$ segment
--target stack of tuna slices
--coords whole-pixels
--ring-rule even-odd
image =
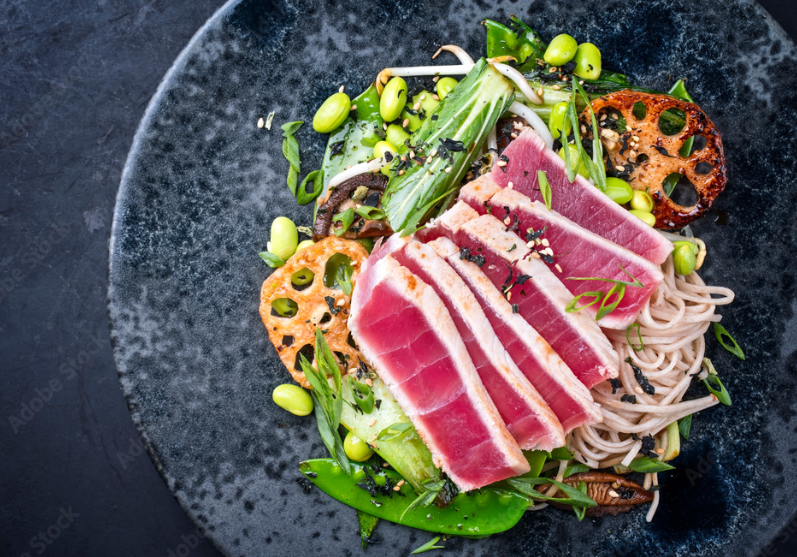
[[[462,188],[457,204],[417,234],[403,239],[395,235],[373,252],[359,277],[353,295],[349,326],[363,354],[368,358],[434,455],[435,462],[462,490],[471,490],[530,470],[521,449],[549,450],[565,445],[565,435],[576,427],[602,421],[602,412],[591,396],[589,388],[618,374],[619,357],[600,328],[624,329],[630,325],[663,278],[659,267],[673,248],[668,241],[580,177],[571,185],[562,162],[532,130],[525,131],[503,151],[506,164]],[[568,303],[580,293],[611,289],[611,282],[567,279],[571,277],[594,277],[630,281],[620,266],[644,286],[627,288],[619,306],[596,323],[597,304],[578,312],[565,312]],[[552,190],[552,211],[541,203],[536,170],[545,170]]]

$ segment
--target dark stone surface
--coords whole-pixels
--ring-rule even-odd
[[[1,8],[0,64],[5,78],[0,86],[0,185],[2,351],[0,461],[0,555],[218,555],[172,498],[143,451],[116,379],[105,307],[107,241],[120,173],[143,110],[172,61],[220,3],[100,2],[10,2]],[[126,387],[171,484],[191,514],[231,555],[340,554],[357,550],[353,514],[315,493],[305,498],[292,480],[298,459],[324,453],[309,422],[274,412],[268,401],[271,387],[282,380],[253,312],[264,269],[251,255],[261,248],[270,218],[286,210],[269,202],[268,183],[281,193],[284,169],[275,135],[255,134],[255,119],[276,107],[282,120],[307,114],[338,80],[356,89],[371,70],[351,69],[351,60],[363,46],[372,48],[374,68],[384,56],[384,45],[340,35],[275,34],[268,31],[275,22],[296,18],[298,7],[288,3],[280,9],[229,19],[230,35],[254,55],[205,50],[207,69],[218,68],[225,56],[244,58],[239,80],[213,84],[206,73],[190,77],[196,88],[177,89],[168,102],[181,121],[158,120],[158,130],[172,130],[173,141],[153,133],[150,144],[187,155],[180,162],[165,156],[137,195],[147,194],[147,206],[127,213],[138,234],[127,236],[125,264],[143,273],[126,298],[156,280],[163,287],[148,290],[138,306],[123,306],[144,345],[122,343]],[[741,296],[726,314],[727,323],[749,323],[737,336],[749,350],[748,367],[717,357],[733,375],[734,406],[696,419],[696,439],[681,458],[685,473],[671,477],[667,498],[686,491],[693,496],[687,506],[668,499],[653,526],[644,526],[639,516],[577,524],[554,514],[525,521],[518,533],[482,542],[450,541],[447,545],[463,555],[514,549],[521,555],[554,543],[552,553],[583,554],[584,542],[599,544],[599,554],[621,554],[666,543],[660,555],[682,545],[687,552],[796,555],[794,505],[793,383],[795,370],[794,265],[786,247],[795,244],[794,66],[783,54],[790,46],[781,36],[780,50],[768,44],[766,24],[746,2],[691,13],[707,30],[694,45],[652,3],[626,5],[624,13],[591,14],[575,9],[571,27],[588,36],[621,36],[629,28],[612,24],[633,14],[645,29],[671,28],[675,45],[690,46],[690,60],[644,58],[640,53],[654,47],[640,37],[636,52],[605,49],[618,66],[649,83],[663,83],[667,73],[692,76],[693,93],[724,131],[731,165],[731,183],[720,207],[731,213],[730,227],[703,226],[718,264],[706,270],[707,278],[736,287]],[[272,60],[257,58],[285,39],[318,52],[344,50],[328,67],[308,70],[317,89],[298,96],[271,92],[277,82],[299,90],[303,83],[294,72],[264,72]],[[424,60],[432,43],[451,37],[476,52],[482,33],[471,23],[422,37],[407,12],[384,10],[372,16],[404,25],[411,43],[394,58]],[[382,524],[383,544],[370,552],[405,551],[430,537]],[[566,15],[536,3],[532,12],[549,32]],[[191,301],[204,289],[215,291],[198,306],[182,306],[167,294],[182,290]],[[769,7],[794,29],[794,6],[789,2],[764,2]],[[202,343],[176,342],[189,328],[217,332]],[[217,136],[204,136],[198,150],[183,151],[199,134],[220,122],[228,123]],[[186,105],[210,94],[212,110],[185,111]],[[214,243],[206,238],[208,223],[219,224]],[[301,551],[285,551],[295,539],[307,540]],[[506,12],[525,14],[519,4],[510,4]],[[160,241],[160,257],[147,257],[155,244]],[[339,8],[332,21],[349,21]],[[211,195],[228,178],[222,195]],[[160,365],[142,368],[146,357]],[[711,41],[718,27],[729,31]],[[272,160],[278,177],[268,177]],[[743,74],[751,91],[738,83]],[[178,205],[182,213],[163,214]]]

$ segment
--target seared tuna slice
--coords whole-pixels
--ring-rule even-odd
[[[562,427],[555,415],[526,377],[509,356],[496,335],[485,313],[474,295],[452,267],[431,247],[413,241],[392,255],[403,266],[434,289],[446,306],[453,320],[484,385],[509,430],[522,449],[539,449],[549,451],[565,443]]]
[[[533,202],[526,196],[512,189],[502,189],[488,178],[484,177],[469,184],[462,189],[459,199],[467,203],[478,212],[485,213],[489,209],[493,215],[509,219],[512,223],[517,222],[520,235],[536,236],[531,248],[538,253],[534,256],[543,259],[574,296],[590,292],[609,292],[615,285],[602,281],[572,280],[576,277],[594,277],[629,282],[633,282],[632,277],[636,278],[643,286],[623,286],[624,293],[618,306],[598,321],[601,327],[613,329],[625,329],[632,324],[641,310],[663,278],[660,267],[624,248],[583,228],[553,211],[548,211],[545,205],[539,202]],[[595,316],[600,308],[600,302],[581,310]],[[580,307],[596,298],[586,296],[578,302]],[[618,299],[613,295],[605,301],[607,305]]]
[[[361,273],[353,293],[349,326],[358,345],[412,422],[417,432],[432,452],[435,462],[463,490],[470,490],[529,471],[529,466],[518,445],[512,437],[482,383],[461,337],[443,302],[430,286],[401,266],[388,254]]]
[[[673,249],[672,244],[660,234],[613,201],[582,177],[578,175],[572,184],[568,179],[564,161],[553,151],[547,148],[542,139],[532,130],[525,130],[503,151],[506,162],[504,166],[494,168],[488,176],[503,189],[511,182],[514,189],[535,201],[543,201],[538,185],[537,170],[545,170],[552,192],[551,201],[552,209],[579,225],[659,265],[666,259]]]

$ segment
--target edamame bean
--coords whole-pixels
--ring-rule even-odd
[[[646,191],[638,190],[634,190],[630,203],[631,209],[647,212],[652,212],[654,206],[654,202],[651,196]]]
[[[374,452],[367,444],[353,433],[354,432],[349,431],[346,436],[344,442],[344,449],[347,456],[352,460],[356,462],[363,462],[369,459]]]
[[[433,93],[423,90],[414,96],[413,97],[413,109],[420,104],[419,108],[428,118],[441,103],[433,98]]]
[[[592,80],[597,79],[600,77],[602,67],[600,50],[593,44],[589,43],[583,43],[578,46],[574,59],[576,66],[573,73],[579,77]]]
[[[386,141],[379,141],[374,147],[373,155],[375,158],[384,157],[390,164],[382,168],[381,171],[384,175],[389,176],[391,175],[391,170],[392,162],[396,155],[396,148],[390,143]],[[386,156],[387,152],[391,155]]]
[[[311,397],[303,388],[290,384],[282,384],[275,388],[272,394],[273,401],[280,407],[298,416],[308,416],[313,410],[313,402]]]
[[[618,204],[622,205],[631,201],[634,191],[628,183],[620,179],[613,177],[606,177],[606,195]]]
[[[675,244],[681,244],[676,247],[673,253],[673,259],[675,272],[682,275],[688,275],[694,271],[696,266],[696,255],[693,250],[690,242],[678,242]]]
[[[559,138],[561,134],[563,127],[565,131],[564,135],[569,137],[572,127],[570,121],[565,122],[565,113],[568,107],[569,103],[565,102],[555,104],[551,111],[548,127],[551,132],[554,139]]]
[[[635,209],[631,209],[629,212],[640,219],[647,224],[652,227],[654,227],[656,223],[656,217],[650,212]]]
[[[561,34],[552,39],[543,55],[545,62],[553,66],[560,66],[565,64],[572,60],[576,54],[579,47],[576,41],[572,36],[565,34]]]
[[[420,127],[422,122],[418,115],[409,113],[406,109],[401,113],[402,126],[404,121],[409,122],[407,127],[411,132],[415,132]]]
[[[695,244],[689,241],[677,241],[673,243],[675,249],[681,246],[688,246],[696,256],[699,254],[700,248]]]
[[[392,124],[388,126],[386,133],[386,141],[392,145],[399,147],[404,144],[406,140],[410,138],[410,134],[408,134],[400,125]]]
[[[444,77],[439,79],[436,85],[436,91],[440,100],[443,100],[454,88],[458,83],[456,79],[449,77]]]
[[[308,239],[301,242],[297,245],[296,252],[297,252],[303,249],[311,246],[315,244],[314,240]]]
[[[271,301],[272,310],[282,317],[289,318],[295,316],[298,312],[298,304],[293,300],[289,298],[281,298]]]
[[[404,79],[400,77],[393,77],[388,81],[383,90],[380,100],[380,115],[386,123],[394,120],[400,115],[406,104],[407,100],[407,85]]]
[[[578,160],[577,173],[585,178],[589,178],[589,173],[583,162],[580,158],[577,149],[572,145],[568,145],[570,162],[572,166]],[[565,158],[564,151],[565,147],[563,146],[559,151],[559,155],[562,160],[566,160]]]
[[[267,245],[267,250],[286,261],[295,253],[298,243],[298,232],[294,223],[288,217],[278,217],[272,222],[270,240]]]
[[[314,277],[314,273],[307,268],[304,268],[292,274],[291,279],[291,284],[298,286],[304,286],[313,282]]]
[[[332,95],[319,107],[313,118],[313,126],[314,130],[320,133],[330,133],[343,124],[349,113],[351,108],[351,104],[349,96],[345,93],[340,92]]]

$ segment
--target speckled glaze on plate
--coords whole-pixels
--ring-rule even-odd
[[[733,407],[717,407],[697,416],[674,473],[662,474],[662,501],[654,523],[646,524],[643,511],[578,523],[571,514],[553,509],[527,515],[514,530],[482,540],[451,539],[445,545],[457,555],[754,555],[766,545],[797,509],[794,475],[797,447],[793,402],[797,356],[797,302],[793,301],[797,269],[791,247],[797,244],[797,79],[795,46],[758,5],[743,0],[705,3],[667,0],[522,2],[444,1],[276,2],[249,0],[226,5],[198,32],[161,84],[136,135],[120,187],[111,241],[109,303],[117,366],[132,415],[160,472],[183,507],[222,551],[229,555],[360,555],[355,512],[314,489],[306,495],[297,483],[299,461],[326,454],[312,419],[293,417],[270,402],[272,388],[290,379],[269,342],[258,315],[259,289],[269,270],[256,255],[264,248],[271,220],[281,214],[310,225],[311,210],[297,206],[285,185],[287,162],[282,158],[279,125],[292,120],[310,121],[316,107],[343,83],[352,94],[363,90],[383,66],[427,63],[439,44],[456,43],[475,54],[483,52],[482,18],[504,19],[515,13],[548,38],[562,31],[601,47],[605,67],[624,71],[638,84],[665,90],[673,78],[686,77],[691,94],[723,132],[730,181],[711,213],[694,228],[710,247],[703,275],[707,282],[733,287],[738,296],[732,306],[722,309],[723,322],[745,349],[747,362],[734,359],[709,338],[708,349],[733,397]],[[382,522],[377,530],[381,543],[367,551],[381,555],[406,555],[432,535]],[[304,172],[318,167],[325,142],[306,125],[299,133]],[[256,121],[276,110],[272,130],[257,129]]]

